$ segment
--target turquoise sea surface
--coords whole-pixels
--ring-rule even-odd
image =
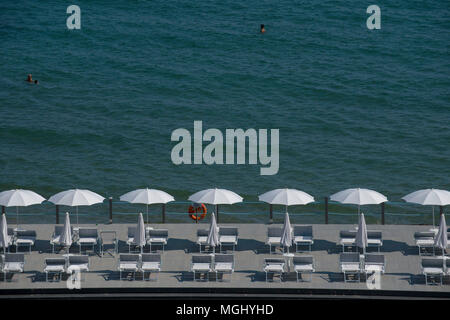
[[[365,187],[384,193],[391,202],[386,205],[386,223],[431,223],[431,208],[404,204],[400,198],[410,192],[424,188],[450,189],[450,5],[448,1],[318,1],[182,1],[106,0],[76,2],[23,0],[0,2],[0,191],[15,188],[31,189],[46,197],[68,188],[85,188],[114,199],[114,222],[134,222],[138,211],[146,211],[144,206],[117,203],[119,196],[131,190],[148,186],[169,192],[180,202],[167,206],[167,222],[188,222],[186,198],[191,194],[204,188],[217,187],[230,189],[243,196],[247,203],[221,208],[221,221],[268,222],[268,205],[257,203],[257,195],[274,188],[287,187],[300,189],[315,196],[317,204],[290,208],[292,223],[324,223],[323,198],[344,188]],[[173,165],[170,156],[175,143],[170,140],[172,131],[178,128],[193,130],[194,120],[202,120],[204,128],[280,129],[280,169],[276,176],[260,176],[260,165]],[[22,222],[54,222],[54,205],[20,208]],[[356,207],[331,204],[329,223],[357,222]],[[80,208],[80,222],[102,223],[108,220],[108,205]],[[68,30],[66,26],[67,8],[71,3],[81,7],[81,30]],[[381,30],[368,30],[366,8],[377,3],[381,9]],[[366,206],[363,210],[369,223],[380,223],[380,206]],[[160,222],[160,205],[150,206],[151,222]],[[275,207],[275,222],[283,221],[283,207]],[[9,222],[15,222],[15,208],[7,208]],[[30,72],[40,85],[24,82]],[[268,32],[260,35],[259,27],[263,22]]]

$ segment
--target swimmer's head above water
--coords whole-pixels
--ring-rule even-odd
[[[27,79],[26,81],[29,82],[33,82],[32,78],[32,74],[28,74]]]
[[[265,33],[266,32],[264,24],[261,24],[260,27],[260,31],[261,33]]]

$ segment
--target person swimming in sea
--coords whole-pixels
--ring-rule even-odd
[[[265,33],[266,32],[264,24],[261,24],[260,29],[260,33]]]
[[[32,83],[33,82],[32,75],[33,74],[28,74],[26,81],[30,83]]]

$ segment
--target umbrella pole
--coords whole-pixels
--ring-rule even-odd
[[[433,230],[435,227],[435,223],[434,210],[434,206],[432,206],[432,216],[433,226]]]
[[[78,206],[76,206],[77,221],[77,227],[79,227],[79,223],[78,212]]]
[[[148,208],[148,204],[146,204],[146,210],[147,222],[147,226],[149,223]]]
[[[16,207],[16,221],[17,229],[19,229],[19,210],[17,205]]]

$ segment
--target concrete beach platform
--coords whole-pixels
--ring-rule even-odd
[[[239,228],[239,238],[238,245],[234,253],[235,269],[231,282],[216,281],[213,273],[208,282],[194,281],[190,270],[191,256],[199,253],[196,232],[199,228],[208,229],[210,224],[192,224],[150,224],[151,227],[169,229],[169,240],[162,257],[161,271],[157,281],[143,281],[140,274],[136,274],[136,280],[119,280],[118,257],[107,253],[102,257],[88,250],[90,257],[90,271],[82,275],[81,290],[70,290],[74,292],[81,292],[85,289],[103,290],[101,292],[118,292],[134,288],[144,292],[177,292],[188,291],[221,292],[258,293],[283,292],[314,294],[316,291],[333,295],[339,292],[351,294],[374,295],[377,290],[389,295],[398,293],[415,295],[450,296],[450,277],[444,277],[444,285],[425,285],[424,277],[420,273],[420,257],[413,238],[414,232],[430,230],[430,226],[403,225],[367,225],[368,230],[381,230],[383,237],[383,244],[380,253],[385,255],[386,263],[386,272],[381,277],[381,290],[369,289],[363,276],[359,283],[351,282],[345,283],[342,274],[339,270],[339,254],[342,250],[339,241],[339,231],[353,229],[356,225],[313,225],[314,241],[312,252],[294,253],[298,255],[314,255],[316,269],[311,282],[296,282],[295,272],[291,272],[282,281],[266,282],[263,270],[264,258],[271,257],[283,258],[280,250],[269,255],[269,247],[265,245],[268,225],[262,224],[219,224],[219,226],[234,226]],[[25,273],[15,274],[5,282],[2,275],[0,279],[0,296],[17,292],[40,292],[40,289],[67,289],[66,276],[60,282],[47,282],[43,271],[45,258],[62,256],[63,252],[53,254],[49,241],[55,225],[33,224],[19,226],[24,229],[37,231],[37,243],[30,254],[23,248],[25,255]],[[120,253],[128,253],[127,238],[127,227],[135,224],[107,224],[103,225],[79,225],[83,227],[97,227],[99,231],[113,230],[117,232]],[[70,253],[78,254],[78,246],[72,246]],[[377,248],[369,248],[368,252],[377,252]],[[295,251],[295,247],[291,247],[291,252]],[[225,275],[227,281],[230,275]]]

